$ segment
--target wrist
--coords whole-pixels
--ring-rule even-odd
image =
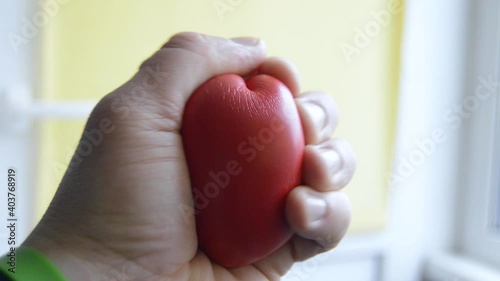
[[[29,236],[22,246],[28,247],[37,251],[43,255],[65,276],[67,280],[76,281],[99,280],[110,280],[105,278],[105,273],[110,271],[108,264],[109,260],[104,260],[103,255],[99,254],[100,250],[96,242],[89,241],[76,235],[72,235],[63,234],[58,231],[48,231],[39,225]]]

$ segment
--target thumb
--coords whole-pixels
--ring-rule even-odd
[[[248,73],[256,68],[263,62],[265,54],[264,43],[259,39],[247,37],[243,38],[227,39],[195,33],[180,33],[172,37],[165,45],[142,64],[139,71],[132,80],[146,88],[145,95],[146,102],[140,103],[145,106],[137,106],[138,111],[147,111],[148,115],[154,114],[168,121],[167,130],[176,132],[180,127],[182,114],[186,103],[193,92],[208,79],[217,75],[228,73],[243,75]],[[134,93],[121,93],[121,95],[130,95]],[[159,106],[151,106],[153,104]]]

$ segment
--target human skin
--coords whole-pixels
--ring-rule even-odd
[[[346,233],[351,217],[350,203],[346,195],[340,191],[351,179],[355,168],[354,152],[345,140],[331,138],[338,121],[337,108],[330,95],[322,92],[299,93],[299,78],[295,67],[285,59],[265,58],[265,46],[261,40],[250,38],[225,39],[194,33],[182,33],[174,36],[158,51],[141,65],[140,70],[126,83],[102,99],[94,109],[85,128],[85,132],[102,131],[102,140],[92,147],[92,153],[76,153],[46,213],[23,245],[43,252],[71,281],[104,280],[279,280],[295,262],[304,260],[335,247]],[[209,78],[226,73],[232,73],[244,76],[256,72],[273,76],[286,84],[294,96],[303,126],[305,142],[303,166],[303,185],[295,187],[287,197],[285,212],[288,224],[294,234],[291,240],[271,255],[250,265],[234,269],[227,269],[210,260],[198,247],[194,212],[186,214],[178,206],[194,206],[180,131],[184,107],[191,94]],[[84,135],[80,145],[89,137]]]

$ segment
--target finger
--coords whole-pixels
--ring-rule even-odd
[[[238,38],[230,39],[215,37],[197,33],[186,32],[174,35],[159,51],[141,65],[141,69],[145,69],[148,65],[159,64],[162,70],[168,77],[167,82],[171,82],[168,88],[175,88],[176,92],[182,100],[187,101],[192,92],[198,88],[205,81],[214,76],[226,73],[231,73],[243,75],[253,70],[263,61],[265,53],[264,43],[260,40],[256,38]]]
[[[317,144],[329,139],[332,135],[338,123],[338,108],[331,95],[321,92],[308,92],[296,98],[296,103],[301,119],[304,132],[305,144]]]
[[[266,74],[275,77],[286,85],[294,96],[298,96],[300,91],[300,77],[297,68],[289,61],[282,58],[274,57],[265,59],[263,63],[259,66],[256,73],[259,74]]]
[[[304,184],[318,191],[336,191],[341,189],[349,183],[353,176],[355,171],[356,165],[355,157],[353,149],[347,141],[340,139],[332,139],[317,145],[307,145],[304,150],[303,171],[303,176]]]
[[[344,193],[338,192],[318,192],[311,188],[304,186],[299,186],[291,191],[288,197],[286,205],[286,215],[288,223],[292,230],[301,237],[321,242],[325,248],[335,244],[342,238],[347,230],[351,217],[351,211],[349,199]]]
[[[158,102],[161,106],[157,106],[158,110],[163,110],[161,114],[179,123],[185,104],[193,92],[206,81],[215,76],[227,73],[242,75],[250,72],[263,62],[265,54],[265,46],[261,40],[254,38],[236,38],[232,40],[195,33],[181,33],[174,36],[158,51],[141,65],[139,73],[133,79],[136,84],[142,85],[148,90],[148,96],[157,98]],[[152,110],[150,105],[147,110]]]
[[[286,205],[286,214],[289,225],[296,234],[290,241],[274,253],[262,260],[254,264],[260,271],[267,272],[270,276],[275,277],[284,275],[295,262],[307,259],[336,247],[344,236],[347,231],[351,218],[351,206],[348,198],[344,193],[338,192],[333,192],[321,193],[304,186],[301,186],[294,189],[288,197]]]

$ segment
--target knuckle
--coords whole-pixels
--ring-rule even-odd
[[[114,92],[104,96],[96,105],[92,111],[91,116],[90,114],[89,120],[106,117],[107,118],[115,119],[114,112],[113,108],[117,103],[122,101],[122,99],[121,95],[115,92]]]
[[[179,62],[185,61],[188,58],[195,58],[201,62],[203,62],[203,58],[210,52],[212,45],[209,36],[193,32],[183,32],[174,35],[152,56],[141,64],[139,69],[141,70],[148,66],[156,65],[160,65],[165,68],[168,64],[175,65]]]
[[[161,48],[177,48],[184,49],[192,51],[197,50],[199,46],[206,45],[207,41],[207,36],[205,35],[193,32],[181,32],[183,33],[178,33],[171,37],[170,40]]]

